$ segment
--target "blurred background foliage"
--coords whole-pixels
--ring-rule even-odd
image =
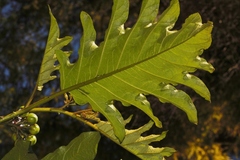
[[[195,72],[206,84],[209,88],[212,95],[212,99],[211,103],[207,102],[197,95],[191,90],[182,86],[178,86],[191,95],[198,110],[199,122],[197,126],[188,121],[185,114],[174,106],[167,104],[161,104],[155,97],[149,96],[148,98],[152,105],[154,112],[160,119],[163,123],[163,129],[153,128],[150,133],[159,133],[164,130],[169,130],[167,138],[160,142],[151,144],[155,146],[167,146],[175,148],[178,152],[168,159],[181,160],[190,159],[194,160],[199,159],[209,160],[214,159],[220,160],[229,158],[226,156],[239,156],[240,138],[240,107],[239,103],[240,95],[240,76],[239,72],[240,58],[240,0],[202,0],[198,1],[194,0],[180,0],[181,8],[181,13],[175,27],[179,29],[186,18],[191,14],[196,12],[200,13],[204,22],[209,21],[213,21],[214,25],[214,29],[212,34],[213,40],[211,47],[203,53],[203,57],[213,64],[216,70],[213,74],[201,71]],[[67,0],[63,1],[45,0],[0,0],[0,7],[0,115],[5,115],[13,111],[19,109],[17,107],[25,104],[30,96],[35,84],[43,55],[48,33],[49,25],[48,5],[50,5],[53,13],[57,19],[60,27],[61,37],[69,35],[74,37],[73,42],[66,49],[74,50],[70,60],[74,62],[77,58],[77,50],[79,46],[79,40],[82,33],[79,15],[81,11],[85,11],[90,14],[93,19],[95,27],[97,31],[97,43],[102,41],[110,18],[112,2],[111,0]],[[41,128],[41,132],[37,135],[38,143],[32,148],[39,158],[40,158],[62,145],[66,145],[76,136],[82,132],[92,130],[86,126],[65,116],[51,113],[39,113],[39,124]],[[97,155],[96,160],[111,159],[138,159],[103,136],[100,142]],[[116,101],[118,108],[126,119],[131,113],[137,113],[128,127],[136,128],[149,121],[145,114],[133,107],[124,108]],[[11,148],[14,144],[10,136],[10,131],[3,126],[0,126],[0,157],[3,157]],[[130,10],[130,16],[125,26],[131,27],[137,19],[141,4],[141,0],[130,0],[131,5]],[[58,91],[59,81],[56,80],[45,85],[43,92],[36,95],[35,100],[42,98],[42,97]],[[46,106],[61,106],[63,102],[62,96],[61,98],[50,101]],[[160,13],[169,5],[169,0],[161,0]]]

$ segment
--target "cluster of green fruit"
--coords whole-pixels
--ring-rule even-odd
[[[37,124],[38,120],[38,116],[34,113],[28,113],[20,117],[18,117],[13,120],[12,119],[12,124],[14,132],[14,134],[12,136],[13,140],[22,139],[28,141],[30,141],[31,145],[32,145],[36,144],[37,140],[36,136],[35,135],[39,133],[40,129],[39,125]]]

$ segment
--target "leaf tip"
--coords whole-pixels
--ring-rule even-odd
[[[194,122],[193,120],[193,124],[198,125],[198,120],[197,118]]]
[[[48,5],[49,15],[50,13],[51,17],[53,16],[50,5]]]

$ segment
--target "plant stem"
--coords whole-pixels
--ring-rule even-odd
[[[78,89],[83,86],[87,85],[105,78],[129,68],[133,67],[133,66],[138,64],[142,62],[144,62],[144,60],[139,62],[138,62],[134,64],[127,66],[112,72],[106,74],[100,75],[96,77],[75,85],[69,87],[53,94],[38,101],[32,104],[25,108],[9,114],[0,119],[0,124],[9,120],[17,116],[28,112],[34,108],[35,108],[42,105],[43,104],[65,93],[69,92],[73,90]],[[155,57],[156,55],[153,56],[148,58],[147,60]]]
[[[69,92],[73,90],[78,89],[81,87],[92,83],[105,78],[111,75],[126,69],[130,66],[127,66],[128,67],[123,67],[123,68],[110,73],[99,76],[96,77],[75,85],[69,87],[53,94],[38,101],[30,105],[29,106],[15,112],[11,113],[7,115],[2,118],[0,118],[0,124],[9,120],[19,115],[26,113],[30,111],[34,108],[38,107],[47,102],[65,93]],[[133,65],[129,65],[131,66]]]
[[[77,112],[71,112],[57,108],[44,107],[42,108],[35,108],[30,111],[33,112],[53,112],[55,113],[64,114],[80,121],[89,126],[95,130],[99,132],[113,141],[118,144],[119,144],[119,140],[118,142],[117,138],[115,139],[110,136],[105,132],[101,130],[94,124],[83,118],[78,114],[75,113]]]
[[[88,84],[99,80],[99,77],[97,77],[92,79],[91,79],[87,81],[80,83],[77,84],[69,87],[53,94],[40,100],[36,102],[35,102],[27,107],[24,108],[15,112],[9,114],[1,118],[0,119],[0,124],[9,120],[19,115],[26,113],[30,111],[34,108],[38,107],[47,102],[61,95],[63,95],[63,94],[79,88]]]
[[[63,110],[59,108],[51,108],[45,107],[43,108],[35,108],[30,111],[33,112],[52,112],[62,114],[64,114],[80,121],[86,124],[92,128],[98,131],[98,129],[95,125],[83,118],[79,116],[73,112],[68,112],[70,111]]]
[[[37,89],[37,84],[36,84],[32,93],[28,101],[25,106],[26,107],[28,107],[32,101],[34,96]]]

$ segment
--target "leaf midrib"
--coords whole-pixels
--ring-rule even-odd
[[[133,67],[139,64],[143,63],[152,59],[167,51],[172,49],[184,43],[195,36],[196,35],[203,31],[205,29],[203,29],[199,32],[198,32],[190,37],[170,48],[164,50],[154,55],[137,62],[121,68],[111,72],[101,75],[99,75],[96,77],[83,82],[77,84],[63,90],[69,91],[85,86],[94,82],[96,82],[111,76],[128,69]]]
[[[185,40],[178,44],[177,44],[171,48],[169,48],[160,52],[157,54],[149,57],[133,64],[126,66],[120,69],[118,69],[114,71],[96,77],[88,80],[71,86],[60,91],[55,93],[52,95],[48,97],[46,97],[39,101],[35,103],[34,103],[28,107],[28,110],[30,110],[35,107],[39,105],[49,101],[50,100],[63,94],[64,93],[69,92],[71,91],[79,88],[90,84],[111,76],[120,72],[128,69],[134,67],[134,66],[149,60],[156,57],[162,53],[167,51],[184,43],[193,37],[197,34],[198,34],[204,30],[203,28],[200,32],[198,32]]]

